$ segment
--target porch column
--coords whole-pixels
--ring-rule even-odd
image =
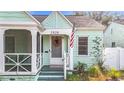
[[[36,64],[36,60],[37,46],[37,30],[36,29],[32,29],[31,31],[30,29],[32,36],[32,74],[36,74],[37,72]]]
[[[69,43],[68,47],[69,46],[68,50],[69,49],[70,61],[70,65],[69,66],[70,70],[73,70],[73,46],[71,49],[70,44],[70,42],[71,36],[69,36],[68,45]]]
[[[41,41],[42,35],[40,33],[40,61],[41,65],[40,63],[40,69],[43,64],[41,63],[43,63],[42,60],[42,53],[41,55],[42,51],[41,53],[42,49],[42,44],[41,46],[42,42],[42,39]]]
[[[0,73],[3,73],[4,71],[4,60],[5,62],[4,57],[4,35],[5,29],[0,29]]]

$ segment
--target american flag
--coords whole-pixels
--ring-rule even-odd
[[[71,34],[70,43],[70,47],[73,48],[74,39],[75,29],[75,24],[73,24],[73,28]]]

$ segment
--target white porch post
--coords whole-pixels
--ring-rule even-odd
[[[42,56],[41,51],[42,47],[41,49],[42,45],[41,46],[42,41],[41,40],[42,36],[40,33],[40,61],[41,65],[40,63],[40,69],[43,64],[42,63]]]
[[[36,74],[37,72],[36,64],[36,60],[37,46],[37,30],[36,29],[32,29],[31,31],[30,29],[32,36],[32,74]]]
[[[69,66],[70,70],[73,70],[73,48],[70,47],[70,42],[71,36],[69,36],[68,45],[69,43],[69,48],[67,48],[71,50],[69,50],[70,58],[70,65]]]
[[[4,71],[4,60],[5,62],[4,57],[4,35],[5,29],[0,29],[0,73],[3,73]]]

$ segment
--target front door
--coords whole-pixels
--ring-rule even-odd
[[[62,58],[62,37],[60,36],[51,36],[51,57],[50,64],[53,65],[63,65]]]

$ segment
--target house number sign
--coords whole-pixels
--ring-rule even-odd
[[[51,34],[59,34],[59,31],[51,31]]]

